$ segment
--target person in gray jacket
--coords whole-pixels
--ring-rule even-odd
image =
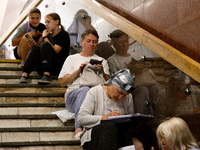
[[[132,97],[130,93],[135,89],[134,84],[134,76],[131,75],[128,69],[124,69],[117,72],[113,75],[110,78],[104,85],[99,85],[94,87],[89,90],[83,103],[80,109],[78,116],[78,123],[85,128],[84,129],[81,135],[81,144],[84,149],[91,150],[100,150],[105,149],[114,150],[120,147],[129,146],[133,146],[133,140],[128,134],[126,130],[128,128],[121,128],[117,126],[113,123],[102,123],[103,120],[107,120],[111,116],[116,116],[130,114],[134,114],[133,102]],[[139,147],[143,147],[142,143],[137,139],[137,144],[135,141],[134,145]]]

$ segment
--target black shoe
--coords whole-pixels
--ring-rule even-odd
[[[27,83],[27,78],[25,76],[21,76],[20,81],[20,83]]]
[[[38,81],[38,84],[47,84],[51,83],[51,78],[49,76],[45,75]]]

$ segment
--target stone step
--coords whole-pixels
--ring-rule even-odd
[[[74,129],[74,119],[70,120],[67,120],[67,121],[63,123],[55,114],[51,114],[47,115],[0,115],[0,128],[11,128],[34,127],[61,127],[68,126]]]
[[[2,107],[65,107],[65,103],[1,103],[0,105],[0,109]]]
[[[62,87],[58,84],[54,84],[50,83],[52,84],[41,85],[43,84],[0,84],[0,89],[2,87],[7,88],[14,87],[18,88],[17,87],[19,88],[20,86],[20,88],[25,87],[30,87],[45,88],[50,88],[55,87],[53,88],[57,87],[66,89],[66,87]]]
[[[0,119],[1,122],[0,127],[0,128],[4,129],[2,128],[10,128],[27,127],[64,127],[65,125],[66,124],[62,124],[64,123],[56,117],[55,119],[30,119],[32,118],[28,119],[29,118],[25,119]],[[74,124],[71,125],[74,127]]]
[[[21,75],[20,73],[20,75],[10,74],[8,75],[0,75],[0,79],[20,79]],[[35,75],[30,75],[28,79],[39,79],[43,76],[37,75],[33,76]],[[55,76],[51,76],[51,79],[55,80],[53,79],[57,80],[58,78]]]
[[[66,91],[66,89],[61,87],[51,87],[49,86],[45,88],[43,87],[38,87],[40,86],[36,87],[10,87],[6,86],[4,87],[0,87],[0,92],[3,93],[65,93]]]
[[[0,84],[17,84],[24,85],[22,84],[21,84],[19,79],[20,79],[21,76],[18,77],[13,79],[11,78],[2,79],[0,76]],[[41,79],[41,77],[39,78],[38,76],[37,79],[29,78],[27,80],[28,83],[26,84],[38,84],[39,79]],[[50,79],[53,81],[49,84],[58,84],[58,79]]]
[[[7,142],[22,142],[20,143],[29,142],[38,142],[55,141],[53,142],[60,141],[69,141],[73,142],[78,141],[73,139],[74,135],[74,132],[72,131],[59,131],[53,132],[55,131],[40,132],[36,131],[38,132],[0,132],[0,145],[1,143],[3,147],[3,143],[5,144]]]
[[[10,104],[6,103],[2,103],[1,105],[0,103],[0,115],[29,115],[27,114],[34,115],[43,114],[43,115],[47,114],[51,114],[51,112],[53,112],[66,109],[64,103],[52,104],[48,103],[46,104],[34,103],[36,104],[19,103],[21,104],[14,103]]]
[[[5,103],[65,103],[65,101],[64,96],[59,96],[61,97],[55,96],[57,97],[52,96],[48,97],[35,97],[35,96],[33,97],[29,96],[31,97],[26,96],[28,97],[18,97],[12,96],[10,97],[0,97],[0,104]]]
[[[39,142],[4,142],[0,143],[0,149],[3,150],[82,150],[84,149],[80,146],[80,141],[41,141]]]
[[[38,80],[43,76],[39,76],[35,69],[29,76],[27,84],[19,84],[19,80],[23,69],[18,67],[21,61],[19,60],[13,60],[2,62],[0,59],[0,150],[40,150],[48,149],[49,150],[82,150],[79,140],[74,140],[74,119],[68,121],[64,123],[54,114],[50,113],[56,111],[65,109],[65,104],[64,95],[67,87],[60,87],[57,76],[51,76],[52,82],[47,85],[39,85]]]
[[[12,67],[19,68],[19,64],[21,63],[21,60],[17,60],[9,59],[4,60],[0,59],[0,67]]]
[[[77,145],[80,145],[79,142],[75,141],[76,142],[68,141],[55,141],[57,142],[52,141],[48,141],[46,142],[32,142],[16,143],[2,143],[2,147],[0,144],[0,150],[82,150],[84,149],[80,146]]]
[[[22,70],[1,70],[0,68],[0,75],[22,75]],[[33,71],[29,74],[33,76],[38,76],[38,73],[35,71]],[[8,67],[8,69],[9,69],[9,68]]]
[[[51,114],[51,112],[60,111],[58,110],[63,110],[66,108],[64,107],[0,107],[0,115],[25,115],[32,114],[30,115],[45,114]]]
[[[20,84],[20,80],[19,80],[21,76],[22,75],[0,75],[0,84],[18,84],[23,85],[25,84]],[[27,79],[28,83],[26,84],[38,84],[38,82],[41,78],[43,76],[38,76],[39,75],[35,76],[31,76]],[[49,84],[58,84],[59,86],[58,78],[54,76],[51,76],[51,78],[52,82]]]
[[[74,131],[74,128],[72,124],[71,126],[55,127],[26,127],[10,128],[0,128],[0,133],[7,132],[61,132]]]
[[[64,97],[64,93],[0,93],[0,97]]]

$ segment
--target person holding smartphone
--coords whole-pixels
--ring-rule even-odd
[[[106,60],[101,57],[100,57],[93,53],[95,53],[96,47],[98,43],[98,39],[99,37],[97,31],[92,29],[86,29],[82,34],[81,38],[82,52],[71,55],[66,59],[64,63],[61,71],[58,77],[61,86],[66,87],[67,85],[67,89],[65,95],[65,102],[67,110],[73,113],[75,113],[75,134],[74,138],[78,140],[80,139],[80,135],[82,131],[82,127],[78,124],[77,119],[79,110],[81,105],[84,100],[87,93],[90,88],[91,87],[87,86],[80,87],[81,83],[80,81],[83,70],[85,66],[89,63],[91,59],[99,60],[103,60],[101,64],[94,64],[99,66],[102,67],[103,77],[101,77],[108,81],[109,75],[109,69],[108,64]]]
[[[46,28],[44,24],[42,23],[40,23],[41,17],[41,13],[39,9],[37,8],[32,8],[29,13],[29,21],[28,21],[18,28],[17,32],[16,33],[12,38],[12,46],[16,46],[14,49],[14,55],[16,59],[22,59],[22,61],[19,67],[23,67],[28,53],[33,45],[40,45],[42,41],[42,33]],[[33,40],[29,40],[24,36],[28,34]]]
[[[68,32],[66,32],[64,28],[61,24],[61,20],[59,15],[56,13],[50,13],[45,16],[46,29],[43,31],[42,36],[43,41],[41,45],[42,46],[35,45],[32,47],[29,53],[25,62],[22,75],[20,79],[20,83],[27,83],[27,79],[29,75],[33,70],[36,67],[39,74],[44,76],[37,82],[40,84],[47,84],[51,83],[51,80],[50,75],[58,75],[66,58],[67,58],[69,54],[70,40]]]

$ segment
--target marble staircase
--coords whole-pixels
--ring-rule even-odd
[[[0,60],[0,150],[56,150],[83,150],[80,146],[80,141],[75,140],[73,139],[74,133],[74,120],[70,120],[64,123],[55,115],[50,113],[52,112],[65,109],[64,102],[64,95],[66,88],[60,87],[58,81],[56,77],[52,77],[52,83],[48,85],[39,85],[38,81],[41,77],[37,75],[35,71],[31,73],[27,84],[20,84],[19,81],[22,71],[18,66],[20,62],[16,60],[16,61],[6,60],[5,62]]]

